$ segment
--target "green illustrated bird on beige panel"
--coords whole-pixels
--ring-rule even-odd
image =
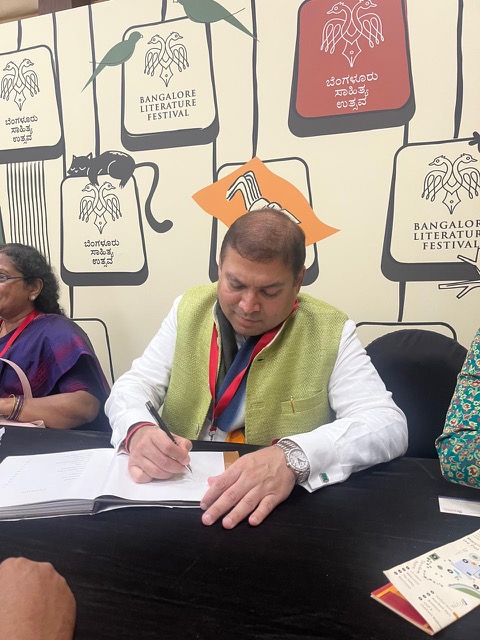
[[[230,12],[219,3],[214,0],[173,0],[183,6],[186,14],[190,20],[198,23],[209,24],[221,21],[223,20],[253,38],[255,37],[236,17],[233,13]],[[240,9],[236,14],[244,9]]]
[[[137,43],[143,36],[138,31],[134,31],[129,34],[128,38],[117,43],[106,53],[100,62],[96,67],[93,73],[82,89],[82,91],[107,67],[113,67],[118,66],[128,61],[133,55]]]

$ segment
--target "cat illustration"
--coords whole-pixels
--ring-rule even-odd
[[[169,220],[165,220],[159,223],[154,217],[151,210],[151,202],[154,194],[159,182],[159,171],[158,166],[154,163],[148,162],[144,162],[136,164],[134,159],[129,155],[120,151],[108,150],[95,157],[92,153],[82,156],[77,156],[73,155],[72,161],[67,173],[71,176],[80,177],[87,177],[91,184],[98,186],[98,176],[103,175],[107,175],[114,179],[118,179],[120,188],[123,188],[134,174],[135,169],[142,167],[150,167],[154,172],[154,177],[153,182],[145,203],[145,215],[148,222],[154,231],[161,233],[168,231],[174,224]]]

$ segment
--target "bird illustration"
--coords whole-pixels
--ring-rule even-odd
[[[335,16],[326,23],[323,28],[321,50],[331,54],[335,52],[336,45],[340,42],[344,42],[343,56],[348,60],[350,68],[354,66],[356,58],[362,51],[359,41],[362,37],[366,39],[370,49],[384,41],[382,23],[378,14],[372,12],[361,14],[359,12],[378,6],[371,0],[359,0],[352,8],[341,1],[334,4],[326,14]]]
[[[460,188],[464,188],[467,192],[470,199],[479,195],[480,173],[475,167],[460,167],[460,165],[473,163],[477,161],[469,154],[463,153],[453,161],[443,155],[438,156],[428,165],[436,167],[425,176],[422,198],[434,202],[438,192],[443,189],[445,193],[443,201],[442,201],[452,214],[457,205],[461,202],[459,194]]]
[[[3,77],[1,82],[0,95],[1,99],[9,100],[10,94],[15,91],[14,100],[21,112],[23,105],[26,100],[25,93],[27,89],[32,97],[40,91],[39,87],[37,74],[33,70],[28,68],[35,65],[30,59],[24,59],[18,67],[12,60],[8,62],[4,69],[7,73]]]
[[[130,59],[134,52],[136,44],[143,36],[137,31],[133,31],[126,40],[123,40],[113,46],[105,55],[101,61],[96,67],[94,72],[83,88],[82,91],[95,79],[104,68],[110,66],[112,67],[120,65]]]
[[[7,72],[3,77],[1,81],[0,96],[3,99],[8,100],[16,84],[17,79],[18,75],[18,69],[14,62],[9,61],[3,70]]]
[[[104,209],[110,214],[113,221],[119,219],[122,215],[120,208],[120,203],[118,198],[115,194],[111,193],[104,193],[107,191],[115,190],[115,188],[110,182],[106,182],[100,187],[99,194],[100,201]]]
[[[153,47],[147,50],[145,57],[145,64],[144,73],[153,77],[157,66],[161,65],[161,71],[159,75],[166,87],[173,76],[171,68],[175,63],[179,72],[181,72],[189,66],[187,51],[186,47],[181,43],[175,42],[183,38],[178,32],[172,32],[165,41],[160,35],[156,34],[148,41],[148,44],[158,44],[160,47]]]
[[[87,195],[83,196],[80,201],[80,209],[79,218],[81,221],[88,222],[91,214],[94,210],[97,205],[98,201],[98,192],[96,188],[88,183],[86,187],[82,189],[83,192],[88,191]]]
[[[114,193],[104,193],[115,189],[115,187],[108,181],[100,186],[89,183],[81,190],[87,194],[81,198],[80,207],[79,219],[85,222],[89,221],[91,213],[95,214],[93,222],[101,234],[107,223],[105,216],[108,212],[110,214],[112,221],[116,221],[122,216],[119,199]]]
[[[20,75],[23,79],[26,88],[29,92],[32,97],[38,93],[39,91],[38,76],[30,67],[34,66],[34,63],[28,59],[24,59],[21,64],[19,70]]]
[[[240,30],[254,39],[256,39],[254,35],[230,12],[219,3],[214,0],[173,0],[182,5],[187,16],[194,22],[208,24],[224,20],[233,26]]]
[[[470,199],[479,195],[480,173],[475,167],[460,167],[461,164],[467,164],[477,162],[477,160],[467,153],[462,153],[456,160],[453,165],[453,174],[467,192]]]
[[[452,175],[453,171],[452,172],[453,165],[450,159],[443,155],[439,155],[428,166],[440,167],[444,166],[447,169],[439,168],[432,169],[424,178],[424,188],[421,196],[429,200],[434,201],[439,190],[441,190],[449,181]]]
[[[352,8],[352,22],[357,24],[362,36],[366,38],[370,48],[372,48],[384,41],[382,21],[379,15],[374,12],[364,13],[360,15],[360,10],[364,11],[370,8],[378,6],[371,0],[361,0]]]

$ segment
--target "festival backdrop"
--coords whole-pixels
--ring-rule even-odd
[[[111,0],[105,3],[0,25],[0,240],[30,243],[46,254],[60,277],[63,309],[89,333],[110,380],[124,372],[152,338],[175,298],[189,286],[216,281],[219,246],[226,229],[240,214],[265,206],[283,210],[305,229],[308,247],[304,290],[344,310],[357,322],[363,344],[388,330],[416,326],[441,331],[468,346],[480,321],[480,86],[478,79],[480,3],[473,0],[223,0],[219,5],[209,0]]]

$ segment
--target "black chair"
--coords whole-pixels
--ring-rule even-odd
[[[435,458],[437,454],[434,446],[435,440],[442,432],[446,415],[455,387],[457,378],[468,351],[454,339],[433,331],[414,329],[405,329],[386,334],[374,340],[366,347],[366,351],[396,403],[406,415],[408,424],[409,443],[406,455],[412,457]]]

